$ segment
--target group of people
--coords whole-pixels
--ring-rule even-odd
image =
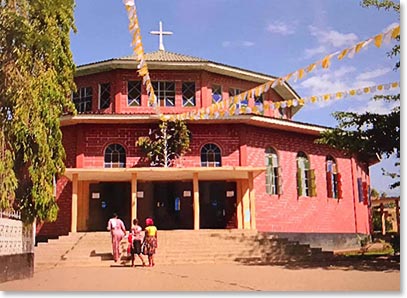
[[[145,222],[146,226],[144,230],[144,237],[142,227],[138,224],[138,219],[133,219],[133,223],[128,235],[131,258],[131,266],[134,267],[135,255],[139,257],[144,267],[146,264],[141,254],[148,255],[148,266],[150,267],[154,266],[154,256],[157,246],[157,229],[152,218],[147,218]],[[112,218],[108,222],[107,229],[111,232],[113,256],[115,262],[118,262],[120,257],[120,243],[127,232],[124,224],[122,220],[118,218],[118,214],[114,213]]]

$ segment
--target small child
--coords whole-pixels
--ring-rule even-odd
[[[129,235],[129,242],[131,241],[130,251],[131,253],[131,262],[132,260],[131,266],[134,267],[134,262],[135,254],[137,254],[142,262],[142,265],[145,266],[145,263],[141,255],[141,246],[143,238],[142,232],[142,228],[138,225],[138,221],[139,220],[135,219],[133,221],[133,225],[131,229],[131,233]]]

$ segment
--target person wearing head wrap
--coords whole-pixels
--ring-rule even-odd
[[[154,262],[154,254],[156,253],[157,243],[157,229],[152,218],[147,218],[145,222],[146,224],[145,231],[144,244],[144,248],[145,246],[143,253],[148,256],[148,262],[150,263],[147,265],[151,267],[155,265]]]

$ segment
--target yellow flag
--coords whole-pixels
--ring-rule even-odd
[[[379,85],[378,84],[377,89],[381,91],[382,89],[383,91],[383,85]]]
[[[301,79],[303,77],[304,73],[304,69],[300,69],[299,71],[298,69],[298,79]]]
[[[399,84],[396,82],[395,82],[391,84],[392,89],[393,88],[397,88]]]
[[[394,39],[398,36],[400,35],[400,26],[398,26],[393,29],[391,37]]]
[[[291,100],[287,100],[287,107],[291,107],[293,103],[293,101]]]
[[[316,66],[316,64],[314,63],[310,65],[306,68],[306,72],[308,73],[312,71],[313,71]]]
[[[365,42],[360,42],[360,43],[356,45],[355,52],[358,53],[361,49],[363,46]]]
[[[325,94],[323,97],[325,101],[329,100],[330,98],[330,94]]]
[[[328,68],[330,65],[330,55],[326,56],[322,61],[322,67],[324,68]]]
[[[148,73],[148,71],[147,66],[143,66],[138,72],[139,72],[139,75],[143,77],[144,76]]]
[[[274,105],[276,109],[280,108],[281,104],[281,102],[275,102]]]
[[[284,79],[286,81],[288,81],[291,77],[293,74],[294,73],[291,73],[287,75],[286,76]]]
[[[338,57],[338,60],[342,60],[346,55],[348,53],[349,49],[344,49],[340,54]]]
[[[299,105],[304,105],[305,101],[303,98],[300,98],[298,101]]]
[[[383,40],[383,34],[378,34],[378,35],[374,37],[376,47],[380,48],[381,45]]]
[[[366,93],[370,93],[370,87],[367,87],[362,90]]]
[[[342,99],[343,93],[341,92],[337,92],[336,94],[336,98],[340,99],[341,97]]]
[[[353,89],[349,91],[349,93],[352,97],[353,96],[356,94],[356,90],[353,90]]]
[[[270,106],[270,104],[267,100],[264,104],[264,110],[269,110]]]
[[[316,96],[312,96],[310,100],[313,104],[314,103],[317,101],[317,97]]]

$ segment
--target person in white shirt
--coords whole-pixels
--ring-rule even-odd
[[[124,224],[122,220],[118,218],[118,214],[114,213],[112,218],[110,218],[108,222],[107,229],[111,232],[112,242],[113,257],[115,262],[119,261],[120,251],[120,243],[126,233],[125,225]]]

